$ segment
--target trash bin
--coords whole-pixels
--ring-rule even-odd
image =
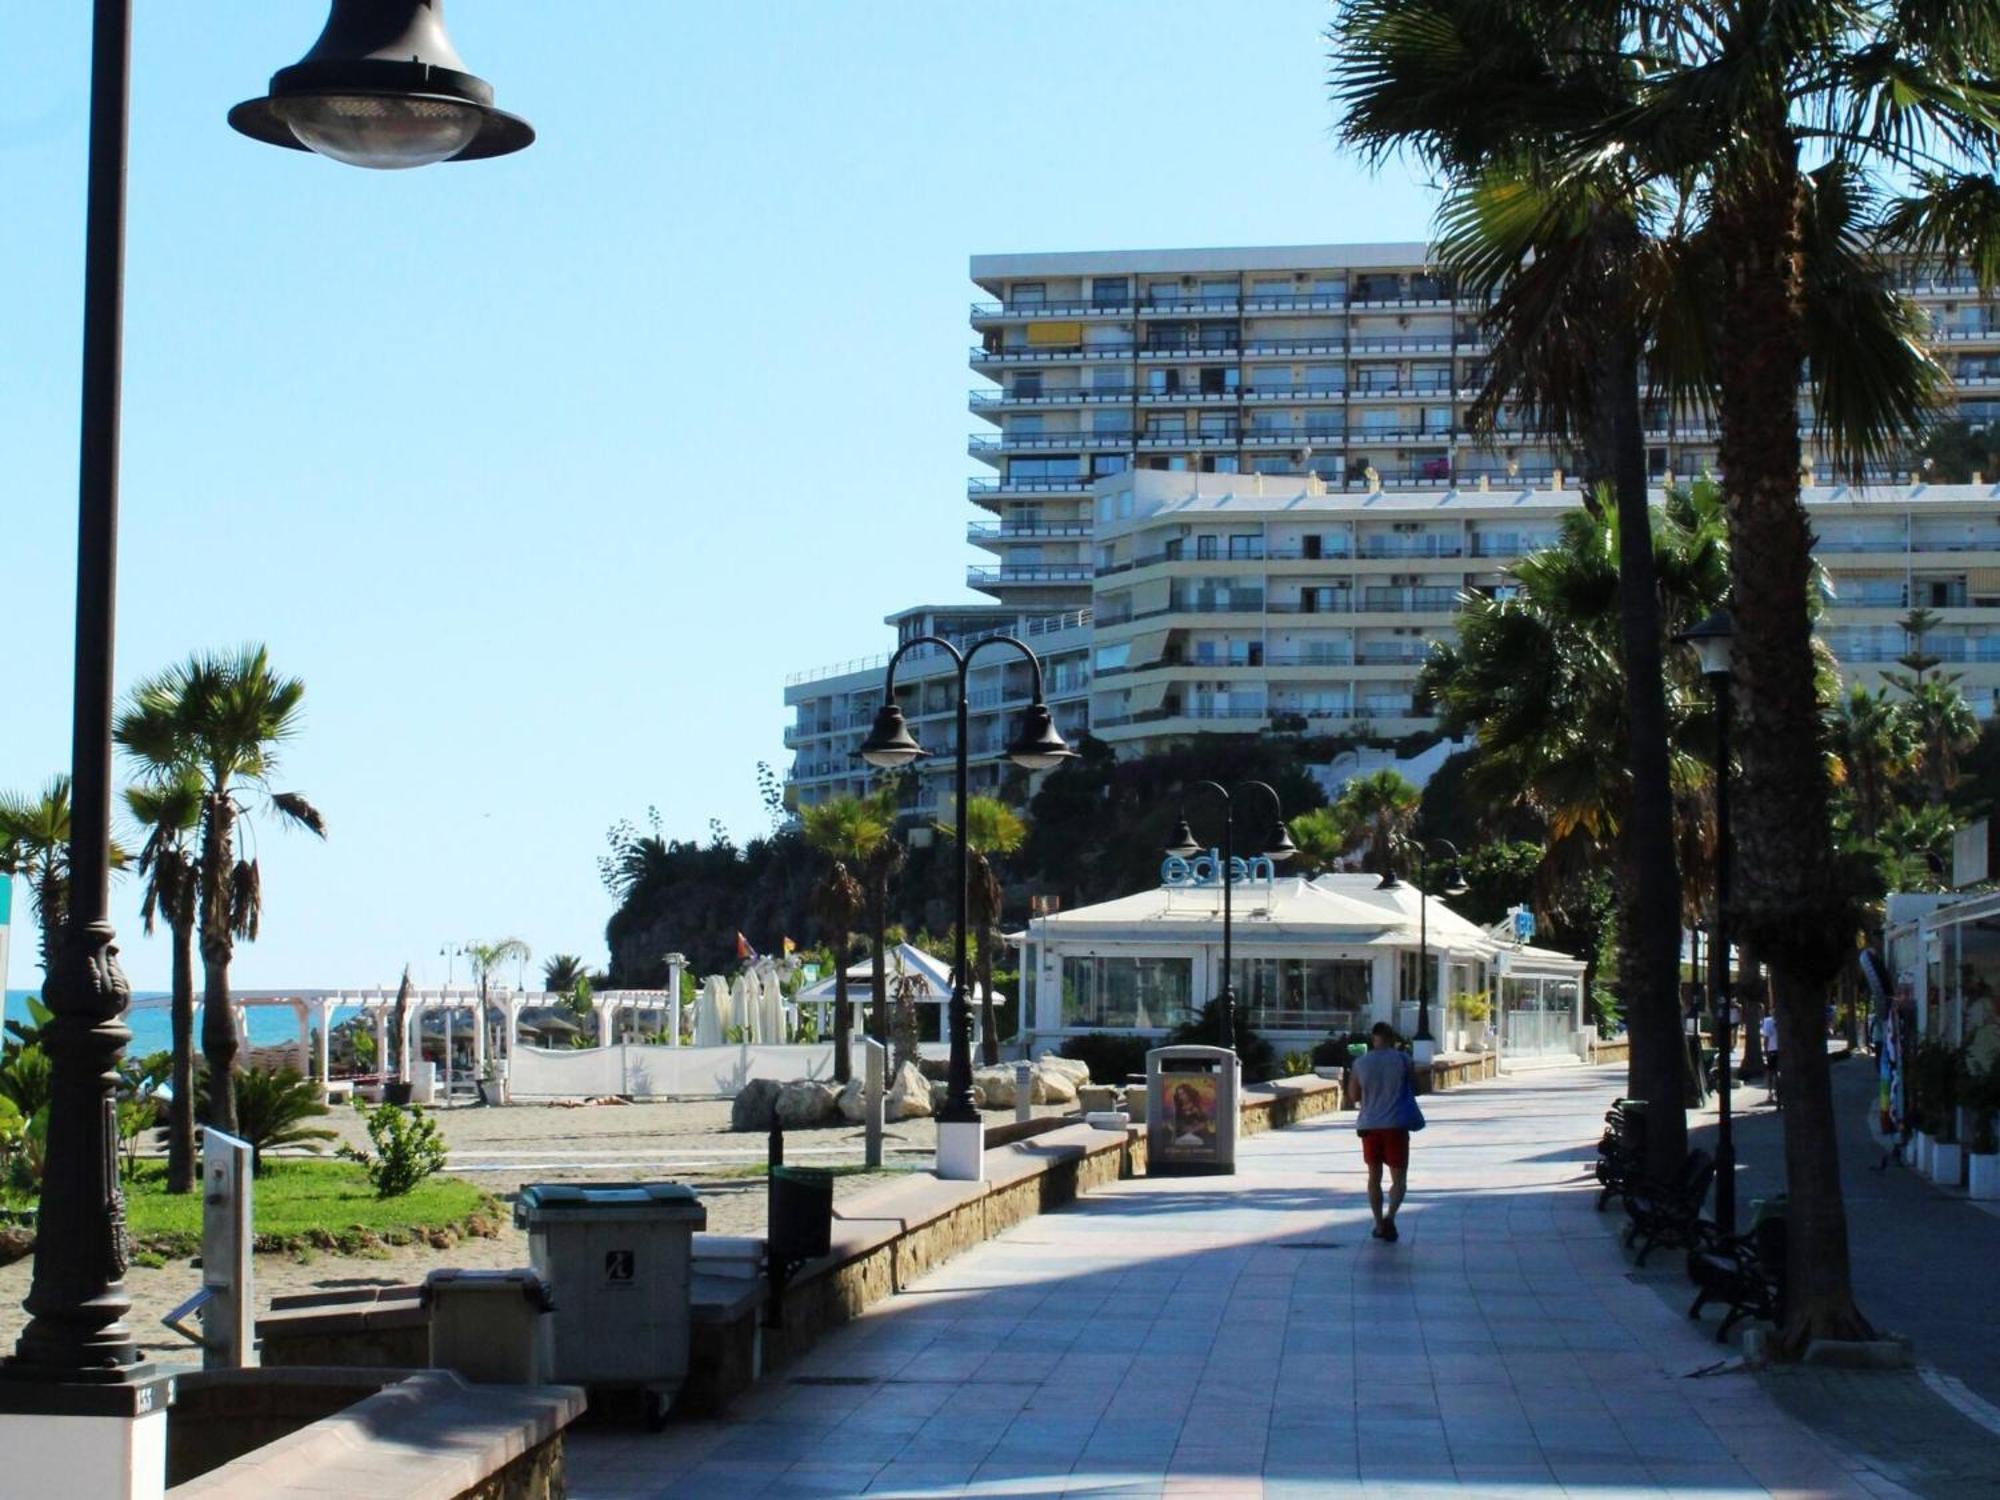
[[[772,1263],[791,1267],[829,1253],[834,1183],[832,1174],[825,1170],[778,1165],[768,1169],[767,1226],[768,1253]]]
[[[430,1311],[430,1366],[455,1371],[474,1383],[547,1384],[552,1379],[551,1300],[546,1283],[531,1269],[480,1270],[449,1268],[430,1271],[424,1283],[422,1302]]]
[[[1147,1175],[1233,1174],[1238,1124],[1241,1061],[1231,1049],[1200,1045],[1158,1047],[1148,1052],[1147,1125]]]
[[[692,1188],[676,1183],[538,1184],[522,1187],[514,1208],[514,1221],[529,1234],[531,1264],[549,1288],[555,1304],[552,1333],[554,1381],[588,1386],[644,1388],[664,1406],[688,1372],[692,1236],[706,1225],[706,1213]]]

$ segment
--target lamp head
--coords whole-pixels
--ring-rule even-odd
[[[1266,840],[1265,855],[1276,865],[1290,860],[1299,853],[1281,817],[1275,821]]]
[[[320,37],[302,60],[273,74],[267,95],[238,104],[227,116],[233,129],[267,144],[312,151],[349,165],[375,169],[403,169],[449,160],[471,160],[513,153],[532,143],[535,132],[526,121],[493,107],[493,87],[466,71],[445,30],[440,0],[334,0]]]
[[[1453,897],[1464,895],[1470,889],[1461,867],[1454,865],[1449,872],[1447,882],[1444,888],[1444,894]]]
[[[883,769],[895,769],[911,764],[926,753],[910,733],[899,705],[889,700],[878,712],[870,732],[857,752],[868,764]]]
[[[1038,699],[1023,711],[1017,735],[1006,751],[1007,757],[1015,764],[1029,770],[1048,770],[1075,756],[1055,728],[1046,704]]]
[[[1165,850],[1168,855],[1183,858],[1191,858],[1201,853],[1201,847],[1194,838],[1189,824],[1183,813],[1178,819]]]
[[[1676,642],[1693,646],[1698,656],[1702,675],[1710,680],[1727,679],[1731,674],[1733,655],[1733,623],[1727,611],[1717,610],[1698,624],[1675,636]]]

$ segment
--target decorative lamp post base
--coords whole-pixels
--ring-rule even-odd
[[[0,1382],[0,1450],[8,1454],[9,1475],[0,1484],[0,1495],[89,1495],[107,1500],[164,1500],[167,1472],[167,1411],[173,1397],[173,1377],[158,1375],[129,1384],[104,1386]]]
[[[984,1177],[984,1124],[982,1120],[963,1121],[943,1119],[937,1125],[938,1139],[935,1172],[938,1179],[956,1181],[982,1181]]]
[[[1415,1063],[1420,1066],[1429,1066],[1434,1060],[1438,1049],[1434,1038],[1420,1037],[1412,1041],[1412,1056]]]

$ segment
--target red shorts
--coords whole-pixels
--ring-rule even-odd
[[[1372,1167],[1386,1166],[1397,1172],[1406,1170],[1409,1158],[1410,1132],[1404,1129],[1371,1129],[1359,1133],[1364,1163]]]

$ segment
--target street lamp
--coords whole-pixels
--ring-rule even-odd
[[[958,688],[955,757],[957,871],[955,956],[949,1012],[950,1048],[946,1098],[938,1117],[937,1176],[957,1180],[980,1180],[983,1176],[983,1124],[972,1097],[971,1016],[967,987],[970,865],[967,808],[969,753],[968,671],[974,658],[987,647],[1006,647],[1019,653],[1030,665],[1033,681],[1032,701],[1022,714],[1016,736],[1004,753],[1015,764],[1029,770],[1048,770],[1075,756],[1054,726],[1044,699],[1041,661],[1026,644],[1011,636],[991,636],[973,642],[962,651],[941,636],[923,635],[900,644],[888,663],[882,704],[870,733],[857,752],[871,766],[892,770],[908,766],[927,753],[914,738],[895,699],[897,667],[905,654],[918,645],[935,645],[954,661]]]
[[[1715,701],[1717,731],[1715,765],[1717,840],[1714,923],[1710,936],[1710,988],[1718,1050],[1717,1071],[1718,1116],[1715,1158],[1715,1214],[1718,1231],[1726,1236],[1735,1234],[1735,1163],[1730,1072],[1733,1048],[1728,914],[1732,858],[1729,797],[1730,763],[1729,737],[1732,713],[1733,623],[1728,612],[1718,609],[1697,625],[1674,637],[1678,643],[1692,646]]]
[[[123,1285],[128,1250],[123,1199],[116,1172],[114,1069],[131,1034],[123,1021],[131,989],[117,962],[108,898],[126,160],[128,139],[131,0],[94,0],[92,32],[72,760],[71,902],[44,993],[53,1018],[42,1034],[51,1065],[49,1120],[28,1323],[0,1371],[0,1414],[68,1414],[129,1419],[165,1409],[167,1379],[142,1362],[126,1317],[131,1305]],[[496,154],[529,144],[533,131],[490,108],[491,89],[458,70],[434,3],[423,0],[336,0],[321,41],[300,65],[277,75],[271,97],[232,110],[232,123],[255,137],[380,166]],[[288,138],[279,140],[262,126],[267,117],[288,118]]]
[[[1236,1044],[1232,933],[1232,893],[1234,881],[1234,793],[1216,782],[1205,780],[1194,783],[1193,790],[1210,790],[1222,799],[1225,809],[1219,877],[1223,894],[1223,983],[1218,1003],[1222,1045],[1233,1050]],[[1276,790],[1266,783],[1253,780],[1238,784],[1235,794],[1255,787],[1269,797],[1275,816],[1266,840],[1264,855],[1275,863],[1285,862],[1298,853],[1283,819],[1282,805]],[[1166,853],[1185,859],[1201,854],[1203,848],[1194,838],[1183,809]]]
[[[1415,846],[1418,863],[1417,879],[1420,921],[1419,1010],[1416,1033],[1412,1039],[1414,1061],[1420,1064],[1430,1063],[1435,1055],[1435,1042],[1430,1025],[1432,972],[1428,956],[1427,933],[1428,896],[1426,891],[1433,848],[1438,845],[1447,851],[1450,863],[1443,892],[1447,896],[1462,896],[1469,888],[1463,875],[1461,855],[1456,845],[1445,838],[1432,841],[1418,841]],[[1392,858],[1388,875],[1378,884],[1378,889],[1399,889],[1402,883],[1395,875]]]

